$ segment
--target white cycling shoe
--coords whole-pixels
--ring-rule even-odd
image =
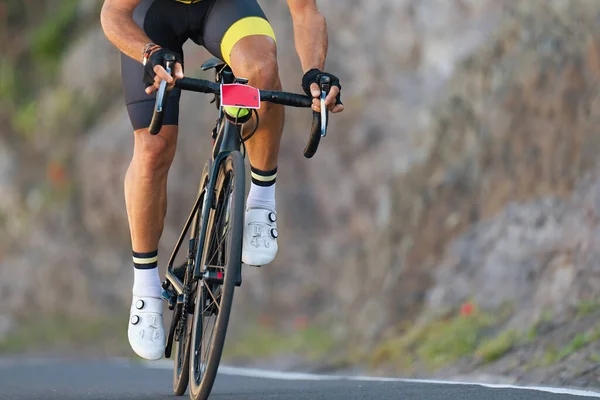
[[[276,213],[267,209],[257,208],[253,208],[246,211],[244,232],[243,239],[242,262],[251,266],[262,266],[268,264],[274,260],[278,250],[277,238],[278,234],[276,223],[277,218]]]
[[[133,296],[128,329],[128,336],[130,345],[136,354],[145,359],[150,360],[157,360],[163,357],[166,342],[162,315],[162,299],[153,297],[143,297]]]

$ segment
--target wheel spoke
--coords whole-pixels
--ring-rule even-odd
[[[226,238],[228,233],[229,233],[229,226],[227,226],[226,230],[223,234],[221,239],[218,242],[212,254],[210,255],[212,256],[206,259],[212,260],[218,253],[219,248],[220,249],[222,244],[224,244]],[[227,261],[225,260],[224,260],[225,262]]]
[[[213,304],[214,303],[219,311],[220,311],[220,306],[219,301],[213,294],[211,290],[207,287],[206,288],[206,289],[209,294],[213,300],[213,303],[212,302],[209,306]],[[220,296],[216,296],[219,297],[220,299]]]
[[[202,311],[203,315],[205,313],[213,306],[214,302],[212,302],[208,304]],[[220,294],[216,297],[219,299],[220,299]]]

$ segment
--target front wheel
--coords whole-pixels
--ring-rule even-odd
[[[220,165],[214,193],[215,199],[215,207],[210,214],[202,260],[203,276],[198,282],[198,287],[195,298],[193,323],[190,340],[190,398],[194,400],[207,399],[213,386],[224,345],[236,280],[241,264],[243,225],[244,216],[245,176],[243,158],[239,151],[233,151]]]
[[[208,183],[209,162],[204,167],[201,177],[197,200],[200,205],[196,211],[191,227],[189,256],[192,262],[191,264],[187,259],[188,264],[185,270],[185,276],[182,280],[189,294],[187,305],[178,304],[173,323],[177,324],[175,338],[173,343],[175,348],[174,357],[173,389],[175,396],[180,396],[184,394],[188,386],[189,378],[190,339],[192,330],[193,310],[193,299],[198,286],[192,282],[192,275],[194,268],[193,261],[198,250],[197,244],[201,223],[204,199],[206,195],[206,187]]]

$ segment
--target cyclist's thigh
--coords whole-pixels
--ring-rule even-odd
[[[253,35],[263,35],[271,37],[275,41],[275,34],[264,13],[256,0],[217,0],[208,14],[205,21],[203,36],[203,44],[212,54],[229,64],[231,51],[235,44],[242,38]]]
[[[133,15],[135,22],[143,29],[150,39],[154,43],[178,53],[183,57],[182,46],[185,40],[185,34],[182,30],[181,18],[185,15],[187,5],[170,0],[141,0]],[[156,94],[150,95],[145,94],[145,85],[142,81],[144,68],[139,60],[134,60],[121,53],[122,80],[127,109],[134,130],[145,128],[149,126],[152,117]],[[180,89],[173,89],[170,94],[169,102],[163,122],[164,125],[178,125]]]

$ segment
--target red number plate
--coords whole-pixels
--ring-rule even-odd
[[[221,106],[241,107],[245,108],[256,109],[260,109],[260,90],[250,86],[241,84],[223,84],[221,87]]]

